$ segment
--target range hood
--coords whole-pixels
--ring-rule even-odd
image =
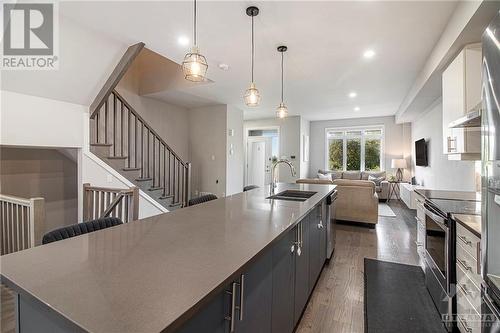
[[[454,121],[449,124],[449,128],[460,128],[481,127],[481,119],[482,107],[482,103],[480,103],[476,106],[469,112],[463,117],[460,118]]]

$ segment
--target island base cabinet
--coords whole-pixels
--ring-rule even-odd
[[[292,333],[299,321],[326,259],[326,228],[322,226],[321,205],[316,207],[293,228],[284,235],[266,252],[250,265],[238,279],[233,282],[222,292],[184,325],[178,332],[185,333],[203,332],[212,333]]]
[[[301,250],[299,254],[296,250],[295,259],[295,286],[294,290],[295,294],[294,311],[294,326],[297,324],[307,303],[310,294],[309,283],[309,261],[310,257],[309,245],[310,247],[309,238],[309,231],[310,229],[309,224],[311,219],[311,215],[307,215],[296,227]]]
[[[230,285],[205,307],[185,324],[179,331],[183,333],[197,333],[201,332],[212,333],[229,333],[233,332],[242,333],[252,333],[256,332],[271,333],[272,279],[272,268],[273,260],[272,251],[268,251],[254,263],[236,280],[230,284]]]
[[[257,332],[266,333],[271,333],[272,297],[272,284],[273,252],[270,250],[265,254],[245,272],[242,278],[243,283],[240,288],[239,300],[238,304],[242,304],[242,308],[238,308],[238,317],[235,323],[235,332],[240,333],[253,333]]]
[[[220,293],[192,318],[187,321],[177,332],[182,333],[196,333],[200,332],[215,333],[228,333],[230,329],[230,324],[226,317],[230,315],[231,296],[225,292]],[[229,286],[226,290],[230,290]]]
[[[16,319],[17,325],[16,332],[21,333],[34,333],[47,332],[54,333],[77,332],[86,332],[46,306],[37,302],[24,297],[17,293],[15,296]]]
[[[313,292],[312,291],[321,272],[323,266],[326,260],[326,229],[323,223],[320,208],[322,207],[318,207],[310,214],[309,227],[309,292]]]
[[[296,227],[280,239],[272,249],[273,262],[272,279],[273,283],[272,296],[272,333],[291,333],[294,328],[294,296],[295,274],[295,260],[294,255],[296,236]]]

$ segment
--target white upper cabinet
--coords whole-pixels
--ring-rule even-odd
[[[480,159],[480,130],[477,128],[449,128],[450,122],[455,121],[464,116],[481,102],[481,67],[482,57],[480,44],[473,44],[465,47],[449,65],[442,75],[443,126],[443,152],[448,155],[449,160],[471,160]]]

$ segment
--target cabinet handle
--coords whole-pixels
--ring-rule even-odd
[[[471,271],[471,267],[466,264],[468,263],[464,260],[458,259],[457,257],[457,261],[465,270],[470,271]]]
[[[230,316],[225,316],[225,320],[230,322],[230,333],[234,332],[235,326],[235,322],[234,317],[235,319],[236,303],[236,291],[237,283],[233,281],[232,286],[232,291],[226,291],[227,294],[231,295],[231,312]]]
[[[322,224],[322,220],[320,220],[320,224],[319,222],[317,226],[318,228],[319,229],[323,229],[324,227],[323,222]]]
[[[244,315],[244,298],[245,280],[245,276],[243,273],[240,278],[240,296],[239,315],[239,320],[242,321],[243,321]]]
[[[292,245],[290,251],[291,249],[291,253],[294,253],[295,251],[295,244]]]
[[[296,235],[296,240],[291,250],[292,254],[293,253],[295,249],[297,254],[299,257],[301,254],[301,245],[300,236],[301,230],[301,226],[300,222],[297,226]]]
[[[472,245],[472,242],[466,238],[467,237],[461,235],[457,235],[457,236],[461,241],[467,245]]]

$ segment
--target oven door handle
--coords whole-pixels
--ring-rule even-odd
[[[424,205],[424,211],[427,216],[428,216],[433,220],[438,223],[442,225],[446,225],[445,220],[444,218],[436,214],[430,210],[426,207]]]

